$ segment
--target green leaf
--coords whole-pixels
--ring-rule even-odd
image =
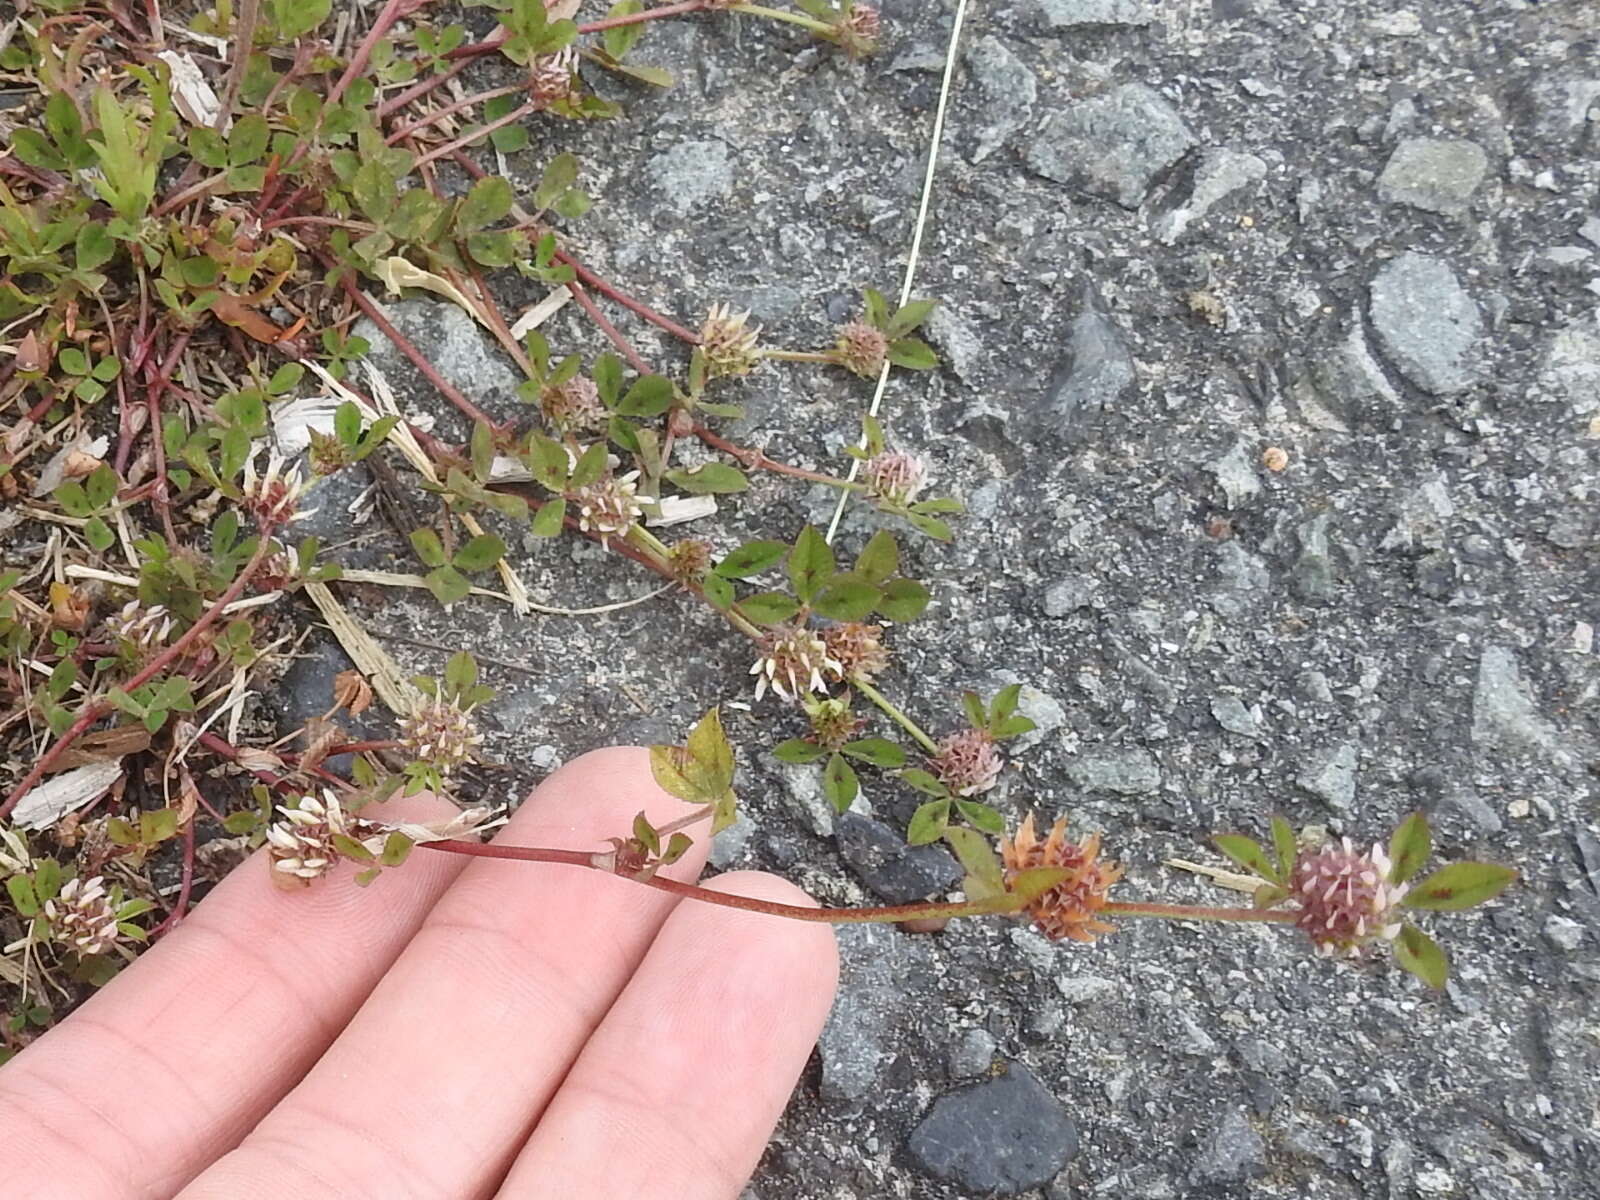
[[[976,729],[985,729],[989,720],[985,705],[977,693],[970,691],[964,691],[961,696],[964,714],[969,725]]]
[[[530,472],[538,482],[548,490],[558,492],[566,490],[571,463],[567,450],[558,442],[542,434],[534,433],[529,438],[526,460]]]
[[[585,487],[599,480],[606,470],[608,455],[607,449],[604,443],[596,443],[588,448],[578,459],[572,470],[568,485],[573,488]]]
[[[475,232],[506,218],[514,205],[514,194],[510,182],[502,176],[488,176],[477,181],[462,201],[456,217],[457,228],[463,233]]]
[[[109,465],[101,464],[84,480],[85,495],[91,508],[97,510],[102,509],[114,499],[119,485],[119,480],[114,470]]]
[[[844,575],[835,575],[820,589],[813,603],[814,611],[826,619],[849,622],[863,620],[881,601],[880,589],[860,579]]]
[[[904,517],[913,527],[926,536],[942,542],[953,542],[953,533],[947,522],[928,515],[911,512],[905,512]]]
[[[178,811],[172,808],[142,811],[139,816],[139,838],[142,845],[151,846],[173,838],[178,832]]]
[[[410,188],[402,193],[394,211],[385,223],[385,228],[397,241],[412,242],[424,240],[445,213],[445,204],[424,188]]]
[[[1001,835],[1006,829],[1001,815],[994,807],[969,799],[957,798],[954,802],[957,809],[965,820],[979,831],[992,835]]]
[[[608,408],[614,408],[621,393],[623,377],[623,365],[621,359],[615,354],[606,351],[596,358],[591,371],[591,377],[596,386],[602,401]]]
[[[796,595],[802,603],[809,603],[820,587],[836,571],[833,551],[820,533],[810,524],[802,529],[788,562],[788,573]]]
[[[690,731],[685,746],[692,764],[702,773],[708,792],[719,792],[732,785],[735,768],[732,748],[721,723],[719,707],[710,708]]]
[[[851,757],[877,767],[889,769],[897,769],[903,767],[906,761],[906,754],[903,748],[887,739],[872,737],[849,742],[842,747],[842,752]]]
[[[1066,880],[1071,873],[1068,869],[1059,867],[1036,867],[1019,871],[1011,882],[1010,894],[1020,909]]]
[[[112,546],[116,540],[115,535],[105,521],[100,516],[95,516],[88,519],[83,528],[84,535],[91,548],[98,552],[103,552]]]
[[[659,861],[661,865],[669,865],[679,860],[693,844],[693,839],[686,833],[680,831],[672,834],[664,851],[659,854]]]
[[[527,129],[523,124],[514,123],[502,126],[490,132],[490,140],[495,149],[504,154],[512,154],[526,148],[531,139]],[[517,94],[492,98],[484,104],[484,123],[491,123],[510,114],[519,104],[521,98]]]
[[[823,773],[822,784],[823,793],[837,812],[844,812],[859,794],[859,782],[854,770],[840,753],[834,753],[830,757]]]
[[[929,801],[918,807],[908,824],[906,841],[913,846],[929,844],[937,840],[945,833],[948,826],[951,801],[947,798]]]
[[[992,736],[997,740],[1006,740],[1034,730],[1037,726],[1031,719],[1023,716],[1015,716],[1004,719],[990,730]]]
[[[424,578],[430,590],[442,604],[450,605],[466,597],[471,592],[471,585],[464,575],[451,566],[445,565],[436,568],[428,573]]]
[[[969,899],[977,900],[986,899],[1003,891],[1003,872],[1001,863],[988,838],[973,829],[957,826],[945,828],[943,837],[968,875],[966,889]],[[976,894],[972,886],[973,879],[983,885]]]
[[[332,0],[272,0],[274,21],[281,38],[286,41],[301,37],[315,29],[329,16]]]
[[[1459,911],[1481,904],[1495,897],[1514,881],[1517,874],[1514,870],[1494,864],[1474,862],[1463,862],[1446,866],[1430,875],[1403,897],[1402,904],[1407,907],[1438,911]]]
[[[443,567],[447,561],[442,543],[436,532],[430,528],[422,528],[412,532],[409,536],[412,547],[424,565],[431,567]]]
[[[386,839],[379,858],[380,864],[385,867],[398,867],[406,861],[414,845],[413,839],[398,831],[393,831]]]
[[[1449,967],[1448,957],[1440,946],[1418,928],[1408,923],[1402,927],[1394,946],[1394,951],[1397,962],[1433,989],[1442,990],[1447,982]]]
[[[651,855],[659,855],[660,847],[660,839],[658,833],[645,816],[644,811],[639,811],[634,819],[632,826],[632,837]]]
[[[336,411],[334,421],[334,432],[338,441],[347,448],[353,449],[359,441],[362,421],[358,406],[352,401],[343,401]]]
[[[357,862],[370,863],[375,861],[376,857],[363,843],[346,834],[333,834],[330,840],[333,847],[342,856]]]
[[[903,338],[919,327],[939,305],[939,300],[921,300],[910,302],[898,310],[889,320],[884,327],[885,336],[892,341]]]
[[[16,874],[7,878],[6,883],[7,891],[18,914],[25,918],[31,918],[38,915],[41,906],[35,890],[32,878],[24,874]]]
[[[919,792],[938,797],[949,798],[951,794],[947,786],[927,771],[919,768],[908,768],[899,773],[899,779]]]
[[[75,260],[78,271],[92,271],[110,261],[117,252],[116,243],[103,223],[89,221],[80,228],[75,240]]]
[[[1272,818],[1271,825],[1275,853],[1279,870],[1278,878],[1286,881],[1290,879],[1298,854],[1298,840],[1292,827],[1287,820],[1276,815]]]
[[[889,580],[882,588],[882,598],[877,607],[879,613],[887,619],[902,622],[914,620],[924,612],[932,598],[926,587],[917,581],[905,578]]]
[[[989,718],[992,723],[997,723],[1011,716],[1016,710],[1020,702],[1021,684],[1010,684],[996,694],[989,707]]]
[[[288,362],[281,365],[270,378],[267,387],[268,392],[276,396],[283,395],[298,385],[304,375],[304,368],[297,362]]]
[[[114,357],[108,357],[100,360],[96,363],[91,373],[94,379],[104,382],[109,382],[117,378],[121,372],[121,361]]]
[[[690,494],[728,494],[742,492],[748,489],[749,483],[745,475],[736,468],[720,463],[712,462],[691,470],[677,468],[666,472],[663,478]]]
[[[643,34],[645,27],[643,23],[611,27],[603,31],[602,39],[606,53],[619,62],[624,59]],[[638,13],[644,10],[642,0],[620,0],[606,12],[609,19]]]
[[[913,370],[929,370],[937,367],[940,361],[935,353],[925,342],[913,337],[908,337],[891,342],[887,351],[888,361],[896,366]]]
[[[772,540],[761,540],[747,543],[730,552],[713,569],[715,574],[726,579],[742,579],[761,572],[775,565],[787,554],[789,547],[784,543]]]
[[[566,501],[559,497],[541,504],[531,521],[530,530],[535,537],[556,537],[562,532],[566,508]]]
[[[1212,837],[1213,844],[1228,858],[1246,872],[1275,883],[1283,882],[1276,866],[1267,856],[1260,844],[1248,836],[1233,834],[1222,834]]]
[[[509,267],[517,260],[520,243],[516,234],[510,231],[475,232],[467,237],[466,242],[469,255],[481,265],[493,268]]]
[[[1413,812],[1392,835],[1389,848],[1391,863],[1389,881],[1396,884],[1407,882],[1417,874],[1432,853],[1432,841],[1431,832],[1425,815],[1420,812]]]
[[[769,592],[750,596],[739,602],[738,611],[752,622],[761,625],[775,624],[788,620],[799,610],[799,604],[795,599],[783,593]]]
[[[855,572],[870,582],[881,584],[899,569],[899,550],[893,535],[886,530],[877,530],[868,541],[856,560]]]
[[[15,156],[25,164],[44,170],[61,171],[67,168],[68,164],[46,137],[40,131],[24,128],[14,128],[9,135],[10,147]]]
[[[452,562],[457,569],[464,571],[481,571],[493,566],[504,556],[506,549],[505,543],[498,536],[491,534],[480,534],[471,539],[454,554]]]
[[[57,362],[61,369],[69,374],[80,376],[89,374],[90,368],[90,361],[84,351],[73,345],[60,350],[57,357]]]
[[[579,174],[579,162],[575,156],[569,153],[562,153],[552,159],[545,169],[534,194],[534,204],[537,209],[547,209],[576,184]]]
[[[477,665],[471,654],[465,651],[461,651],[451,656],[446,665],[443,679],[452,694],[460,695],[476,684],[479,674]]]
[[[874,288],[867,287],[863,289],[865,323],[881,329],[887,325],[889,318],[887,301],[883,294]]]
[[[647,418],[660,415],[671,406],[674,396],[673,385],[668,378],[658,375],[645,375],[635,381],[615,406],[615,411],[622,416]]]
[[[267,121],[259,113],[250,113],[238,118],[228,136],[227,158],[229,167],[247,166],[256,162],[266,153],[271,134]]]
[[[808,740],[797,738],[791,738],[774,747],[773,754],[781,761],[792,763],[808,763],[816,761],[828,753],[824,748]]]
[[[702,593],[707,601],[720,611],[726,611],[734,604],[735,593],[732,585],[728,580],[716,575],[709,575],[700,584]]]

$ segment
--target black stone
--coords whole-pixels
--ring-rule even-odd
[[[903,837],[881,822],[847,811],[834,819],[834,831],[841,855],[869,889],[889,903],[910,903],[949,889],[959,882],[963,873],[959,865],[947,851],[937,846],[908,846]]]
[[[1045,1184],[1056,1175],[1079,1150],[1078,1132],[1059,1102],[1028,1069],[1013,1063],[1003,1077],[943,1095],[913,1132],[907,1148],[920,1168],[938,1177],[954,1181],[974,1195],[1012,1195]]]

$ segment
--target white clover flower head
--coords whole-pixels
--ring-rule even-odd
[[[621,476],[609,474],[573,492],[571,497],[578,507],[579,530],[598,533],[603,546],[609,547],[609,539],[614,536],[624,536],[639,520],[647,504],[654,503],[654,498],[635,494],[639,472],[635,470]]]
[[[824,671],[838,677],[843,675],[842,665],[830,655],[824,641],[812,631],[793,625],[783,625],[772,630],[762,637],[760,655],[749,671],[756,679],[756,699],[760,700],[769,686],[781,698],[792,702],[801,696],[826,690]]]
[[[351,836],[351,822],[338,797],[330,788],[320,796],[302,795],[296,805],[278,806],[279,819],[269,826],[266,835],[272,870],[293,881],[309,882],[329,872],[341,857],[332,840],[337,836]]]
[[[445,777],[466,761],[472,752],[485,739],[468,712],[447,699],[430,699],[399,721],[400,740],[406,749],[417,758],[432,763]]]
[[[540,391],[540,406],[547,420],[560,432],[598,431],[605,427],[610,415],[600,399],[597,385],[588,377],[577,375],[559,384],[547,385]]]
[[[115,911],[111,904],[104,878],[100,875],[86,879],[75,877],[63,884],[56,896],[45,902],[41,910],[50,924],[54,937],[78,953],[86,955],[104,953],[115,944],[119,936]]]
[[[834,358],[837,363],[859,376],[866,378],[877,378],[887,357],[889,342],[883,331],[863,321],[853,321],[839,328],[836,335]]]
[[[553,54],[535,57],[530,65],[529,94],[534,101],[545,107],[575,97],[577,90],[577,78],[578,56],[575,48],[569,45]]]
[[[931,759],[932,773],[957,796],[968,797],[988,791],[994,786],[1005,764],[992,736],[984,729],[968,728],[947,736],[938,743],[938,749]]]
[[[141,649],[147,650],[165,644],[173,626],[171,614],[164,605],[143,606],[139,600],[132,600],[123,606],[115,616],[107,619],[107,634],[111,641],[127,640]]]
[[[1375,939],[1394,940],[1403,925],[1398,919],[1399,904],[1409,890],[1409,885],[1390,883],[1391,861],[1381,845],[1375,844],[1367,853],[1358,853],[1347,836],[1336,846],[1300,854],[1291,876],[1290,895],[1301,904],[1297,923],[1324,956],[1356,956],[1365,944]]]
[[[298,504],[307,487],[307,481],[297,466],[289,468],[283,456],[274,451],[269,454],[265,473],[258,476],[253,458],[246,460],[242,483],[243,505],[260,526],[278,525],[310,517],[312,512],[298,512]]]

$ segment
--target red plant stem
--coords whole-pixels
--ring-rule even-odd
[[[187,912],[194,876],[195,850],[195,821],[193,816],[183,827],[184,850],[180,888],[175,904],[169,914],[148,934],[152,939],[169,931],[182,921]]]
[[[346,272],[340,279],[341,286],[363,312],[445,397],[472,421],[485,423],[495,434],[504,434],[504,428],[441,376],[435,368],[407,338],[399,332],[375,304],[353,284],[350,273]],[[334,265],[329,259],[329,267]]]
[[[725,439],[703,425],[697,423],[693,428],[694,434],[703,442],[736,458],[747,468],[760,469],[835,486],[841,486],[845,481],[827,474],[796,467],[771,459],[760,450],[740,446]]]
[[[249,581],[268,557],[274,544],[269,525],[260,529],[257,549],[228,589],[177,640],[122,686],[124,691],[131,693],[156,676],[184,654],[201,633],[219,620],[224,609],[242,594]],[[7,817],[22,797],[28,793],[72,743],[115,707],[109,701],[87,701],[79,715],[65,733],[38,758],[30,770],[0,805],[0,819]]]
[[[498,50],[511,36],[509,28],[501,28],[480,42],[465,45],[446,53],[443,57],[451,61],[474,58]]]
[[[380,104],[377,110],[377,116],[381,120],[439,87],[458,74],[467,67],[467,60],[463,59],[444,72],[438,72],[401,93]]]
[[[164,440],[160,417],[160,399],[192,335],[192,330],[184,329],[179,335],[149,386],[147,401],[149,416],[149,430],[155,458],[155,486],[151,494],[152,501],[162,521],[169,545],[178,546],[178,539],[172,523],[167,487],[168,482]]]
[[[575,280],[566,285],[575,300],[618,348],[636,371],[643,375],[653,374],[650,367],[629,342],[601,311],[582,285]]]
[[[610,17],[579,25],[578,32],[584,34],[600,32],[608,29],[696,12],[708,8],[708,0],[679,0],[679,2],[620,16]]]
[[[276,775],[268,770],[252,767],[244,767],[266,786],[289,792],[304,792],[305,788],[286,777]],[[240,750],[219,736],[208,731],[201,734],[198,740],[203,745],[231,761],[238,761]],[[346,781],[318,766],[309,772],[336,786],[348,786]],[[286,763],[294,763],[295,755],[280,755]]]
[[[330,90],[324,102],[324,108],[336,104],[345,91],[364,70],[376,45],[385,35],[399,17],[401,10],[409,0],[388,0],[358,47],[340,78]]]
[[[453,141],[429,151],[413,161],[412,168],[416,169],[445,155],[450,154],[488,134],[538,110],[540,105],[529,101],[501,117],[469,131]]]
[[[480,306],[497,339],[525,373],[531,377],[534,372],[533,365],[522,343],[513,335],[490,290],[481,269],[469,263],[469,270],[477,289]]]
[[[622,291],[579,262],[568,253],[559,249],[554,253],[557,260],[571,267],[582,281],[595,290],[628,308],[643,318],[691,345],[699,345],[702,340],[698,334],[657,312],[642,302]]]
[[[1292,923],[1298,918],[1296,913],[1284,910],[1245,908],[1229,908],[1172,904],[1129,902],[1107,902],[1100,911],[1103,916],[1147,917],[1184,920],[1268,923]]]
[[[731,908],[811,922],[837,924],[898,922],[907,920],[995,914],[999,909],[985,902],[929,903],[857,908],[819,908],[784,904],[708,889],[657,875],[644,876],[612,871],[608,865],[612,852],[591,852],[517,846],[446,839],[417,843],[420,848],[477,857],[561,864],[597,869],[680,897]]]
[[[440,120],[464,109],[488,100],[525,91],[527,85],[519,83],[477,93],[463,98],[435,111],[430,112],[389,134],[385,139],[385,144],[390,145]]]

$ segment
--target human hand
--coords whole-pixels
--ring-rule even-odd
[[[733,1200],[754,1168],[825,1019],[838,973],[831,928],[683,901],[594,870],[465,859],[418,849],[404,867],[359,890],[349,867],[299,893],[275,889],[260,852],[218,885],[193,915],[58,1026],[0,1069],[0,1175],[16,1200],[406,1198]],[[543,783],[498,836],[509,843],[590,848],[629,828],[639,808],[658,826],[689,810],[653,785],[645,751],[628,748],[586,754]],[[810,903],[794,886],[774,877],[749,871],[719,877],[709,887],[791,903]],[[385,805],[382,817],[426,821],[448,815],[447,802],[423,795]],[[692,882],[705,860],[705,836],[664,874]]]

